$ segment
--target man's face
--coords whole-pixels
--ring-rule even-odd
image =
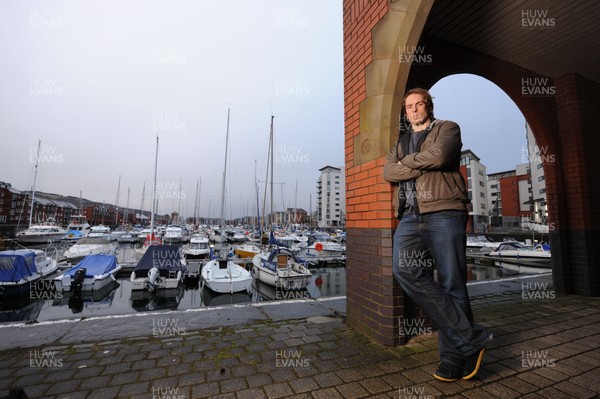
[[[425,97],[420,94],[415,93],[408,96],[405,101],[405,109],[407,117],[411,124],[416,125],[421,125],[429,120],[429,116],[427,110],[427,105]]]

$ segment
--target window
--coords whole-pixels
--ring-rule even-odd
[[[486,209],[486,206],[483,202],[481,205],[481,209],[484,210]]]
[[[545,176],[543,175],[538,177],[538,181],[544,181],[545,180]]]
[[[543,167],[543,163],[542,165],[541,163],[537,165],[537,169],[541,169]]]
[[[480,170],[482,169],[478,170],[478,172],[480,176],[484,176],[484,174],[482,170]]]
[[[546,192],[546,189],[544,188],[539,190],[539,194],[542,194]]]
[[[467,168],[467,177],[471,177],[471,169],[469,168]]]
[[[498,187],[498,185],[496,184],[494,184],[489,187],[492,189],[497,189]]]
[[[480,195],[481,198],[485,198],[485,193],[483,192],[481,192]]]
[[[483,181],[479,181],[479,183],[480,187],[484,187],[484,182]]]

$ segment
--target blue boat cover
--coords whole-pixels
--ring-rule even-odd
[[[92,255],[89,255],[84,258],[75,266],[63,273],[73,277],[78,269],[85,268],[86,270],[86,277],[90,278],[97,275],[101,275],[109,273],[117,267],[117,258],[113,255],[96,254]]]
[[[0,252],[0,282],[17,282],[22,279],[37,273],[37,270],[35,264],[35,254],[32,250],[22,249],[20,250],[12,250]]]
[[[184,268],[181,262],[180,247],[172,245],[150,245],[136,266],[134,270],[137,276],[146,276],[148,271],[153,267],[157,267],[161,273],[161,276],[170,271],[184,271]]]

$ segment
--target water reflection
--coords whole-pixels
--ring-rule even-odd
[[[43,296],[41,300],[26,298],[0,300],[0,322],[31,321],[40,321],[110,315],[119,315],[161,310],[192,309],[208,306],[219,306],[239,303],[299,299],[307,299],[346,295],[346,270],[343,266],[311,269],[312,275],[305,290],[287,291],[278,289],[255,280],[250,292],[230,294],[218,294],[201,285],[198,279],[186,281],[185,285],[173,290],[160,290],[154,294],[144,291],[132,291],[128,273],[117,276],[117,282],[108,286],[105,291],[79,297],[54,293],[54,297]],[[527,273],[525,270],[497,266],[493,264],[468,264],[468,281],[475,281],[495,279]],[[132,262],[133,247],[129,244],[119,245],[118,259],[120,263]],[[64,246],[57,249],[57,253],[64,250]]]

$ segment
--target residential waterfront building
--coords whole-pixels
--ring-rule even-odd
[[[322,172],[317,181],[317,223],[320,228],[336,227],[344,225],[345,221],[345,177],[342,167],[326,166],[318,170]]]
[[[470,200],[468,207],[469,221],[467,227],[467,231],[472,232],[477,232],[486,231],[489,221],[488,193],[486,167],[480,162],[480,158],[471,150],[465,150],[461,152],[460,170],[466,182],[468,191],[468,196]]]

